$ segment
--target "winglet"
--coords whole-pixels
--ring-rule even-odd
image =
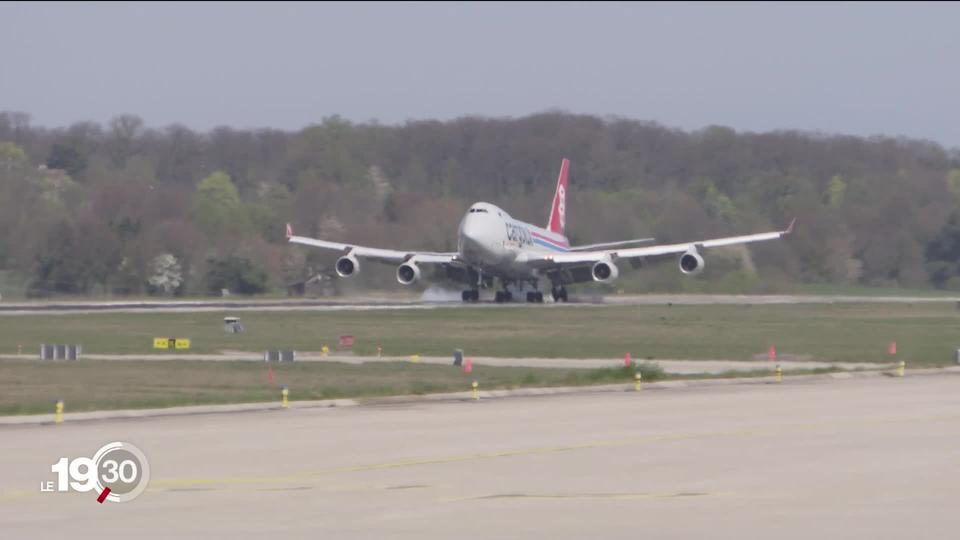
[[[292,238],[293,235],[291,223],[287,223],[286,226],[286,237],[288,241]]]
[[[795,216],[790,223],[788,227],[783,233],[783,235],[788,235],[792,233],[794,229],[795,224],[797,220]]]

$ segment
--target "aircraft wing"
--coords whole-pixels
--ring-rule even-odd
[[[568,251],[576,252],[589,251],[609,248],[634,244],[647,243],[654,241],[656,239],[651,237],[649,238],[641,238],[621,241],[583,245],[570,247]]]
[[[786,230],[681,243],[629,248],[586,251],[537,255],[537,259],[528,259],[527,262],[538,268],[544,268],[582,265],[599,261],[608,258],[615,260],[620,258],[633,259],[655,256],[683,253],[692,249],[696,250],[778,239],[791,233],[797,219],[794,219]]]
[[[412,259],[420,263],[447,264],[454,264],[458,262],[457,253],[408,251],[376,248],[323,240],[293,235],[291,226],[287,223],[287,236],[288,242],[341,252],[345,255],[350,254],[358,258],[365,258],[387,263],[398,263],[406,262]]]

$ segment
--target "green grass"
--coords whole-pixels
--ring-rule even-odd
[[[475,366],[472,374],[464,374],[458,367],[406,363],[402,362],[355,365],[330,362],[315,362],[295,364],[271,364],[273,383],[268,381],[268,366],[262,363],[253,362],[153,361],[145,360],[115,361],[43,362],[36,360],[0,360],[0,415],[51,413],[57,399],[63,399],[68,412],[140,408],[157,408],[188,405],[279,401],[282,386],[289,386],[291,400],[306,400],[367,397],[461,391],[469,391],[472,380],[478,381],[482,390],[527,387],[590,385],[633,381],[633,369],[617,368],[591,370],[487,367]],[[663,375],[657,366],[642,366],[644,380],[656,380]]]
[[[779,354],[808,355],[816,360],[884,362],[894,360],[886,354],[889,341],[897,341],[900,358],[914,365],[940,365],[954,362],[956,348],[960,347],[960,313],[953,304],[869,304],[733,306],[484,306],[402,310],[344,311],[238,312],[38,315],[0,316],[0,354],[15,354],[19,343],[28,354],[37,354],[40,343],[82,343],[85,353],[153,354],[152,341],[155,336],[192,338],[193,352],[212,353],[227,349],[259,353],[266,349],[289,348],[301,351],[319,351],[324,344],[336,348],[338,334],[354,334],[357,354],[374,355],[379,344],[386,356],[429,355],[447,356],[460,347],[469,356],[588,358],[621,358],[627,350],[637,359],[751,359],[775,345]],[[247,332],[233,335],[224,333],[221,319],[227,314],[240,316]]]
[[[954,291],[928,288],[920,289],[881,287],[871,287],[859,285],[813,284],[801,284],[791,287],[792,294],[811,295],[833,295],[875,297],[901,297],[905,296],[916,297],[953,297],[960,296],[960,291]]]
[[[53,412],[57,399],[63,399],[67,413],[101,410],[159,408],[192,405],[280,401],[281,387],[288,386],[290,401],[347,398],[357,398],[468,391],[476,380],[481,390],[533,387],[581,386],[634,382],[635,368],[569,369],[518,368],[474,366],[474,373],[465,374],[457,367],[398,362],[357,365],[317,362],[294,364],[270,364],[274,380],[268,381],[268,365],[256,362],[166,361],[137,360],[115,361],[43,362],[36,360],[0,360],[0,415],[45,414]],[[693,379],[771,377],[770,366],[746,372],[729,372],[721,374],[667,375],[657,364],[644,362],[637,365],[644,382],[672,379]],[[833,372],[833,367],[784,373],[784,378],[799,374]]]
[[[317,351],[325,344],[335,347],[338,334],[356,335],[355,353],[373,356],[379,343],[387,356],[450,355],[455,348],[463,348],[467,356],[602,358],[620,359],[629,350],[637,361],[657,359],[752,359],[774,344],[780,355],[803,355],[822,361],[883,362],[906,360],[909,367],[952,364],[960,344],[960,313],[952,303],[743,306],[477,306],[406,310],[295,312],[238,312],[248,331],[237,336],[222,332],[222,317],[230,312],[122,314],[118,313],[0,316],[0,354],[14,354],[19,343],[33,356],[42,342],[83,344],[86,353],[126,353],[144,360],[118,361],[41,362],[37,360],[0,360],[0,414],[49,413],[56,398],[64,398],[70,411],[278,400],[280,385],[290,385],[293,400],[414,394],[466,390],[473,379],[479,380],[483,389],[597,384],[632,381],[633,370],[616,368],[594,370],[478,367],[469,377],[454,367],[400,362],[360,365],[316,361],[274,365],[274,384],[267,384],[265,364],[253,362],[150,361],[153,336],[191,337],[195,352],[212,353],[222,350],[261,351],[268,348],[290,348],[300,351]],[[653,364],[642,365],[644,380],[651,381],[663,375]],[[769,364],[763,361],[755,372],[720,375],[725,376],[770,375]],[[892,359],[886,352],[890,340],[898,343],[898,355]]]

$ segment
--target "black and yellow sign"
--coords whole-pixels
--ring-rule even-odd
[[[177,338],[155,337],[153,343],[153,349],[171,349],[182,350],[189,349],[191,343],[190,339],[182,338]]]

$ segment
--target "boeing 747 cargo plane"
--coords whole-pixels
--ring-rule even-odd
[[[361,259],[397,265],[396,278],[402,285],[412,285],[422,277],[421,266],[439,265],[448,278],[465,284],[469,287],[461,293],[463,302],[479,301],[479,288],[493,287],[495,278],[503,288],[495,293],[496,302],[510,302],[513,298],[508,286],[531,286],[526,295],[527,302],[543,302],[543,295],[539,289],[542,279],[550,282],[553,301],[567,301],[566,284],[594,281],[608,284],[619,276],[618,261],[626,260],[638,268],[643,259],[677,254],[680,272],[693,275],[703,271],[704,260],[700,252],[710,248],[778,239],[792,232],[795,219],[786,230],[665,245],[635,246],[653,239],[637,239],[611,243],[571,246],[565,235],[566,192],[568,184],[569,160],[563,159],[547,226],[543,228],[514,219],[505,211],[492,204],[481,202],[473,204],[460,222],[458,233],[458,251],[446,253],[375,248],[303,237],[293,235],[291,225],[287,223],[287,237],[289,242],[342,252],[335,265],[336,273],[343,278],[359,273]]]

